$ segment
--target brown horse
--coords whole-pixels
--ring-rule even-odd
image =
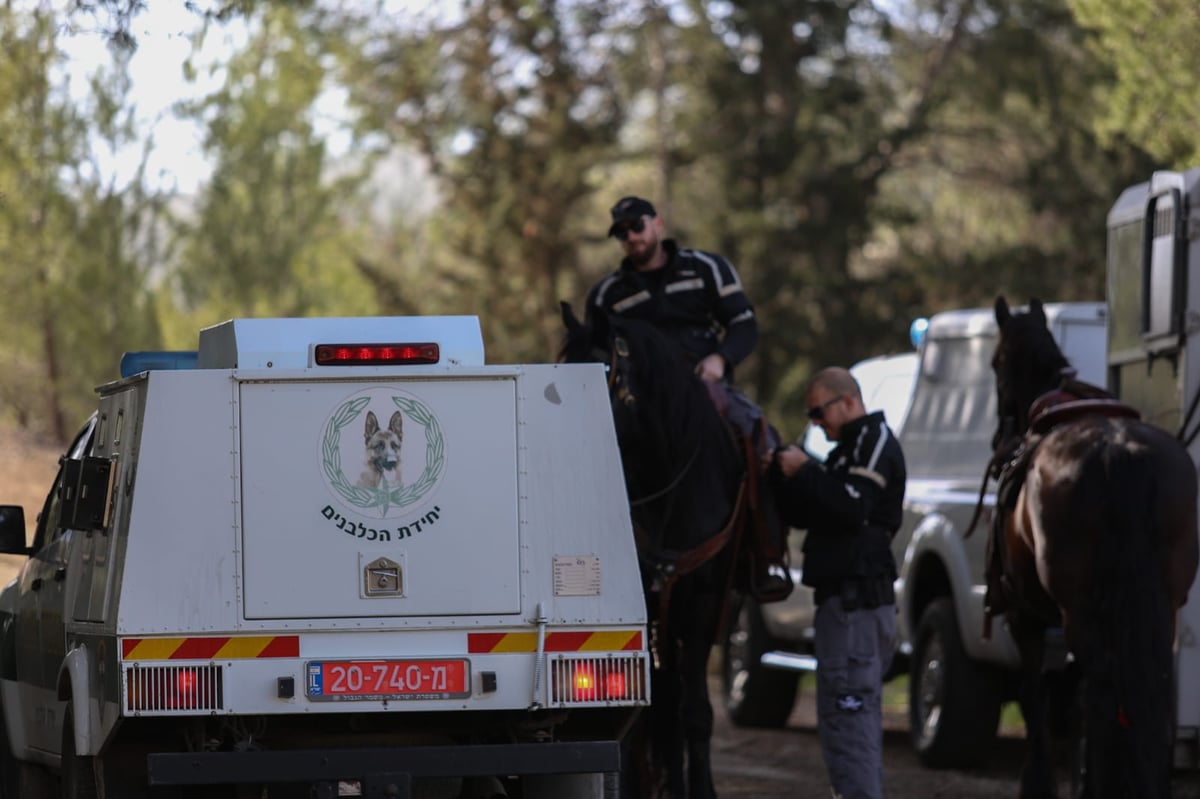
[[[1020,697],[1031,752],[1021,776],[1022,799],[1055,797],[1047,724],[1047,674],[1055,639],[1063,640],[1078,669],[1080,710],[1073,784],[1078,796],[1090,799],[1162,799],[1169,797],[1173,726],[1175,612],[1185,603],[1200,557],[1197,529],[1197,473],[1185,447],[1163,429],[1140,421],[1129,407],[1107,399],[1101,390],[1077,382],[1049,330],[1042,304],[1034,298],[1027,313],[1013,314],[1003,296],[994,303],[1000,338],[993,359],[1001,419],[994,443],[999,452],[1013,452],[997,495],[997,528],[1004,600],[1011,632],[1021,654],[1024,679]]]

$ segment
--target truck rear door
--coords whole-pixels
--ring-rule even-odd
[[[241,550],[243,559],[245,616],[249,619],[276,619],[511,614],[520,611],[520,563],[516,378],[510,372],[498,376],[406,378],[401,379],[241,381],[236,439],[240,448]],[[379,453],[390,450],[394,465]]]

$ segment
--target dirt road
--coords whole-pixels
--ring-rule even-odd
[[[748,730],[731,725],[720,702],[719,684],[715,679],[711,682],[716,716],[716,731],[713,744],[717,788],[721,799],[828,799],[829,791],[816,733],[815,715],[808,684],[802,686],[802,695],[786,727],[780,730]],[[885,712],[884,784],[887,799],[1016,799],[1018,774],[1024,757],[1024,742],[1019,729],[1005,729],[998,740],[987,768],[974,772],[932,771],[920,766],[910,746],[905,706],[889,706]],[[1200,771],[1188,774],[1177,774],[1173,782],[1174,799],[1200,799]],[[1070,796],[1066,772],[1061,774],[1060,797]]]

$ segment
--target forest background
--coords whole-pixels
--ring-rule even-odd
[[[1200,5],[1184,0],[457,0],[424,5],[355,1],[155,0],[185,4],[195,25],[179,38],[186,79],[205,78],[216,88],[171,110],[200,127],[209,174],[187,191],[159,181],[149,168],[160,129],[142,124],[129,72],[144,2],[5,0],[0,12],[0,420],[47,441],[65,442],[93,406],[93,386],[114,378],[124,350],[194,349],[199,328],[231,317],[477,314],[490,363],[552,361],[561,337],[560,298],[580,305],[589,285],[616,266],[621,252],[605,235],[611,203],[626,193],[650,197],[682,244],[724,253],[738,268],[760,316],[761,342],[737,380],[790,435],[803,431],[803,383],[816,368],[907,349],[910,321],[949,308],[989,304],[997,293],[1055,301],[1104,299],[1105,215],[1124,186],[1147,180],[1154,169],[1197,166],[1197,72],[1187,56],[1200,31]],[[83,81],[63,67],[78,37],[102,37],[109,58]],[[223,58],[203,60],[204,42],[234,23],[246,33]],[[134,148],[142,168],[118,177],[104,154]],[[339,99],[336,125],[323,118],[329,96]]]

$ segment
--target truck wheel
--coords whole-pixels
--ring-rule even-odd
[[[0,799],[58,799],[58,787],[49,770],[38,764],[17,760],[13,753],[2,714],[0,714]]]
[[[727,710],[732,722],[738,726],[778,728],[784,726],[792,711],[799,684],[799,675],[793,672],[765,667],[760,662],[762,655],[774,648],[759,606],[752,598],[734,594],[729,608],[731,621],[725,634],[722,656],[722,674]]]
[[[19,764],[12,752],[9,738],[3,715],[2,708],[0,708],[0,799],[16,799],[20,798],[18,777],[19,771]]]
[[[58,795],[57,787],[50,772],[39,764],[20,761],[13,754],[2,707],[0,707],[0,799],[57,799]]]
[[[909,686],[910,726],[913,746],[922,764],[932,768],[970,768],[982,765],[995,739],[1001,708],[1001,678],[996,668],[969,659],[963,647],[951,598],[943,597],[932,602],[922,614],[916,632]]]
[[[95,799],[98,795],[96,780],[92,757],[77,754],[75,750],[73,713],[69,699],[65,710],[63,730],[62,767],[63,795],[64,799]]]
[[[21,762],[18,766],[18,789],[15,795],[18,799],[59,799],[59,789],[58,782],[47,768],[35,763]]]

